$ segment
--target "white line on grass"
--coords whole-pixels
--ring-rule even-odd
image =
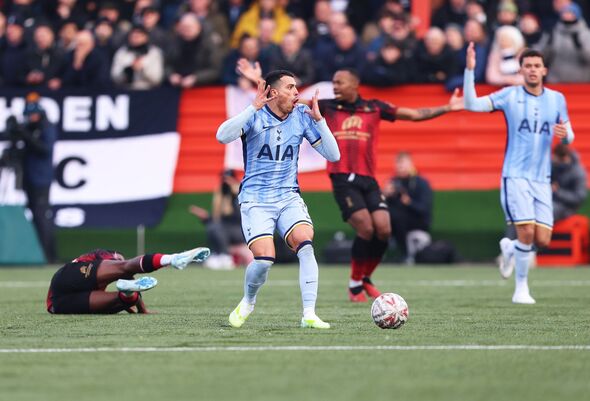
[[[392,282],[397,286],[443,287],[483,287],[512,285],[512,281],[508,280],[398,280]],[[535,287],[579,287],[590,286],[590,280],[534,280],[533,278],[532,283]],[[0,281],[0,288],[45,288],[49,286],[49,281],[45,282],[39,281]],[[267,285],[272,286],[296,286],[300,284],[297,280],[274,280],[270,279]],[[238,286],[243,285],[243,281],[237,280],[213,280],[210,285],[225,286]],[[320,283],[326,285],[338,285],[342,283],[325,280]],[[389,283],[388,280],[383,283]]]
[[[109,347],[83,348],[44,348],[0,349],[0,354],[27,353],[107,353],[111,352],[140,353],[146,353],[157,352],[161,353],[182,352],[249,352],[286,351],[456,351],[504,351],[508,350],[541,351],[560,351],[564,350],[585,351],[590,351],[590,345],[485,345],[418,345],[414,346],[238,346],[216,347]]]

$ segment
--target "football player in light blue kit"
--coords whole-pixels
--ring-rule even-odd
[[[303,303],[303,315],[300,327],[326,329],[331,326],[319,318],[315,312],[318,287],[318,267],[312,246],[313,226],[305,204],[300,195],[297,179],[297,164],[300,145],[304,138],[323,156],[330,161],[339,161],[340,153],[336,141],[319,110],[317,90],[312,100],[312,107],[298,104],[299,96],[293,73],[283,70],[271,71],[259,84],[254,102],[238,115],[224,122],[218,129],[217,138],[224,145],[241,137],[243,145],[245,174],[238,197],[241,209],[242,228],[246,241],[254,256],[245,273],[244,297],[228,318],[232,327],[241,327],[254,309],[257,293],[266,280],[275,258],[273,235],[276,228],[291,249],[296,252],[300,263],[300,286]]]
[[[470,111],[485,112],[500,110],[504,113],[507,126],[507,142],[502,173],[501,194],[501,202],[508,224],[515,224],[517,240],[503,238],[500,242],[502,256],[500,266],[500,274],[507,279],[515,268],[515,289],[512,299],[512,303],[525,304],[534,304],[535,300],[531,297],[528,286],[528,270],[533,244],[539,247],[546,247],[550,242],[553,223],[551,178],[551,146],[554,135],[566,144],[573,141],[574,135],[569,119],[565,98],[563,94],[543,86],[543,79],[547,73],[542,53],[525,48],[520,57],[520,72],[524,77],[524,85],[506,87],[487,96],[477,98],[474,85],[475,51],[471,42],[467,50],[466,69],[464,75],[464,90],[465,108]]]

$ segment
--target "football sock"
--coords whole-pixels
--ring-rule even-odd
[[[254,259],[247,267],[245,274],[244,291],[244,298],[248,304],[256,304],[256,296],[260,288],[266,281],[268,276],[268,272],[274,262],[274,258],[266,257],[260,257]]]
[[[317,297],[319,273],[318,265],[314,254],[314,250],[311,241],[304,241],[298,248],[297,255],[299,259],[300,266],[299,277],[300,287],[304,310],[307,308],[315,308],[316,301]]]
[[[353,294],[356,295],[362,292],[363,290],[362,282],[361,281],[361,285],[355,286],[350,285],[349,287],[349,291]]]
[[[152,272],[159,269],[164,266],[170,264],[171,256],[162,254],[146,254],[140,258],[140,267],[143,272],[147,273]]]
[[[527,283],[528,274],[530,259],[532,248],[532,244],[524,244],[517,240],[515,242],[514,255],[515,253],[515,279],[517,288],[523,284]]]
[[[351,270],[351,279],[355,281],[361,281],[365,273],[365,266],[368,260],[371,243],[371,241],[368,241],[358,236],[355,236],[352,246],[351,255],[352,253]]]
[[[370,253],[367,261],[365,265],[364,276],[370,277],[381,261],[388,247],[388,242],[380,240],[377,236],[374,236],[370,244]]]
[[[133,305],[138,301],[139,297],[139,292],[127,292],[119,291],[118,294],[119,299],[125,304],[129,305]]]
[[[362,286],[363,282],[362,280],[349,280],[349,287],[351,288],[355,287]]]

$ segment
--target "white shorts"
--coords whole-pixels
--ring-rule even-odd
[[[272,238],[276,228],[285,241],[295,227],[302,224],[313,225],[306,206],[299,194],[295,194],[288,199],[274,203],[266,203],[248,202],[242,203],[240,208],[241,212],[242,231],[248,247],[257,240],[263,238]]]
[[[552,192],[550,183],[544,183],[533,181],[523,178],[515,178],[505,177],[502,179],[501,192],[501,203],[508,223],[517,225],[534,223],[552,230],[553,222]]]

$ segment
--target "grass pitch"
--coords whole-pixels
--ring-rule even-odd
[[[531,272],[530,283],[536,306],[511,305],[513,281],[502,281],[493,268],[405,268],[382,266],[374,276],[380,290],[400,293],[410,305],[410,320],[399,330],[381,330],[372,323],[369,304],[351,304],[346,300],[347,268],[321,268],[318,315],[333,325],[327,332],[299,329],[300,303],[297,270],[294,266],[274,266],[258,300],[258,307],[241,329],[230,328],[226,317],[241,298],[243,271],[215,272],[196,268],[180,271],[165,269],[154,274],[161,284],[143,296],[149,308],[159,313],[151,315],[73,316],[51,316],[43,310],[48,281],[56,269],[0,269],[0,400],[102,400],[125,399],[158,400],[256,400],[574,400],[587,399],[590,389],[587,371],[590,365],[590,268],[568,269],[537,269]]]

